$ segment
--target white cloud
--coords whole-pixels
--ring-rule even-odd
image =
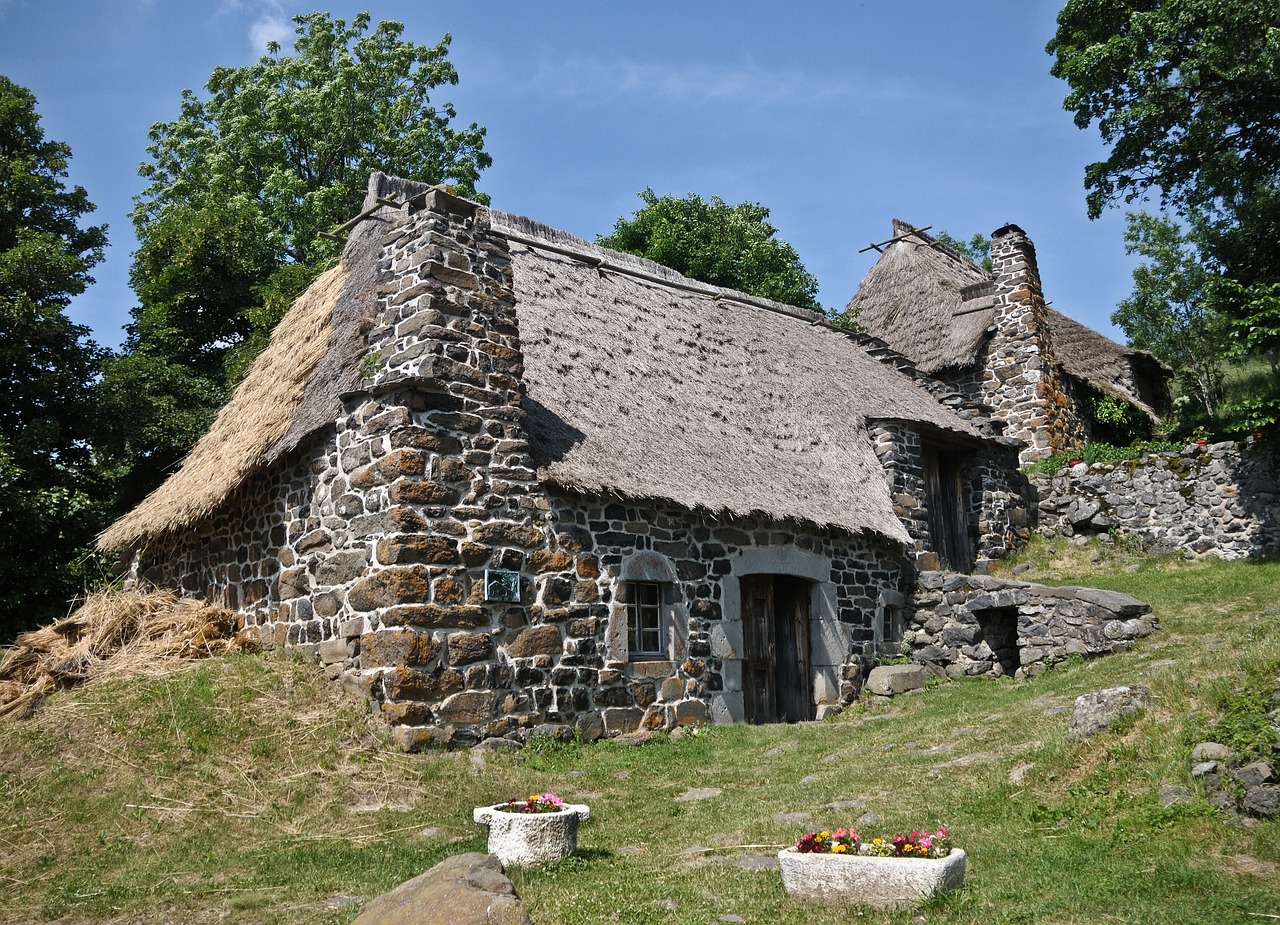
[[[255,17],[249,26],[248,39],[254,51],[259,54],[264,54],[269,43],[276,42],[286,49],[290,48],[294,33],[294,25],[286,12],[282,0],[221,0],[218,11],[222,15],[241,17]]]
[[[294,27],[292,22],[282,15],[265,13],[251,24],[249,32],[250,41],[256,52],[265,53],[269,43],[276,42],[287,50],[291,45],[291,41],[294,35]]]
[[[525,85],[563,97],[613,101],[621,97],[638,95],[684,105],[751,103],[804,105],[844,99],[905,98],[918,92],[908,84],[880,79],[873,85],[854,74],[827,75],[792,69],[771,69],[752,62],[724,65],[693,62],[685,64],[585,58],[572,58],[557,62],[542,61]]]

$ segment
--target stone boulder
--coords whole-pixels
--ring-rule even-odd
[[[417,877],[370,901],[352,925],[532,925],[509,879],[503,874],[501,865],[494,856],[480,853],[468,853],[448,858]]]
[[[1149,696],[1149,690],[1142,686],[1122,686],[1103,690],[1076,698],[1067,736],[1068,740],[1076,740],[1094,735],[1108,728],[1113,723],[1121,719],[1140,712],[1145,709]]]
[[[924,666],[916,664],[877,666],[869,674],[864,688],[871,693],[882,696],[891,696],[922,689],[926,686],[931,673]]]

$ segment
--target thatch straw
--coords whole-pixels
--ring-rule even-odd
[[[990,281],[990,275],[951,248],[924,232],[909,233],[912,226],[897,219],[893,223],[894,237],[905,236],[889,245],[862,281],[848,307],[870,334],[887,342],[895,350],[910,359],[921,372],[931,375],[948,368],[962,368],[972,365],[995,317],[990,298],[967,305],[962,292],[965,287]]]
[[[1103,335],[1052,309],[1047,309],[1046,322],[1050,329],[1051,343],[1054,354],[1066,373],[1086,383],[1103,394],[1116,395],[1145,413],[1155,422],[1159,421],[1158,407],[1164,403],[1165,393],[1163,382],[1172,372],[1157,357],[1144,351],[1121,346]]]
[[[976,432],[897,371],[875,360],[845,334],[813,323],[802,310],[771,310],[640,279],[537,248],[512,245],[517,312],[525,361],[526,407],[531,450],[544,479],[585,494],[671,501],[685,508],[797,521],[907,541],[865,426],[870,418],[906,421],[959,442],[976,439]],[[493,230],[533,238],[548,235],[556,246],[573,248],[611,264],[631,261],[657,278],[666,273],[687,286],[691,282],[670,271],[511,216],[491,211]]]
[[[208,514],[261,463],[275,444],[288,432],[311,372],[325,354],[330,341],[332,310],[344,285],[345,271],[336,267],[322,274],[304,293],[276,329],[269,344],[218,415],[208,433],[198,441],[177,472],[135,508],[100,535],[99,548],[108,549],[125,546],[143,536],[158,534],[190,524]]]
[[[195,659],[256,648],[256,637],[241,632],[240,618],[230,611],[191,599],[182,599],[172,592],[152,589],[143,591],[111,589],[93,594],[71,615],[47,626],[19,635],[0,667],[0,717],[30,715],[48,693],[78,684],[121,675],[153,675],[165,673]]]

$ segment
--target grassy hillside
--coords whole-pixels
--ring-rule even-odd
[[[592,806],[593,818],[580,832],[580,855],[554,867],[512,875],[535,923],[707,923],[732,914],[749,923],[854,917],[866,922],[1031,923],[1198,921],[1256,923],[1280,911],[1280,823],[1226,820],[1203,801],[1165,808],[1158,792],[1169,785],[1193,788],[1186,765],[1192,744],[1215,735],[1247,740],[1270,705],[1256,696],[1257,685],[1280,674],[1280,564],[1154,562],[1061,542],[1032,550],[1029,579],[1109,587],[1151,600],[1166,629],[1126,654],[1060,668],[1037,680],[940,684],[920,694],[861,706],[830,722],[797,726],[719,727],[638,747],[536,744],[517,755],[397,754],[363,705],[325,684],[316,668],[286,655],[235,656],[203,662],[162,679],[117,680],[55,695],[34,719],[0,723],[0,922],[347,923],[359,912],[355,899],[373,897],[454,852],[484,849],[484,831],[470,820],[472,806],[543,789]],[[752,869],[761,846],[791,843],[807,828],[848,825],[869,811],[882,821],[858,829],[875,833],[946,824],[970,855],[966,889],[904,913],[834,913],[786,900],[777,871]],[[1125,682],[1152,688],[1152,709],[1124,728],[1075,744],[1064,739],[1072,701],[1081,694]],[[694,788],[720,788],[720,796],[682,802],[674,799]]]

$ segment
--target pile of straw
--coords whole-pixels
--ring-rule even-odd
[[[162,674],[195,659],[255,648],[250,636],[242,632],[240,619],[235,613],[196,600],[184,599],[169,591],[109,589],[92,595],[74,613],[52,624],[20,635],[0,666],[0,717],[32,715],[49,693],[79,684],[108,677]]]

